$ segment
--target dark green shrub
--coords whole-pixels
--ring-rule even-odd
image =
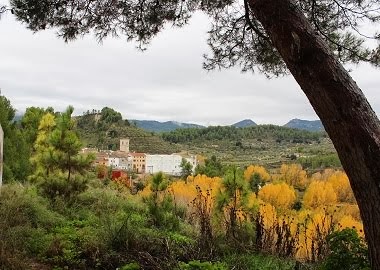
[[[223,263],[215,262],[217,263],[207,262],[201,262],[197,260],[193,261],[191,261],[187,263],[180,263],[179,267],[180,267],[181,270],[226,270],[228,269],[226,265]]]
[[[50,199],[53,200],[58,197],[62,197],[66,200],[70,200],[87,189],[88,179],[85,177],[78,175],[69,179],[68,179],[63,175],[54,175],[42,181],[39,185],[40,190],[43,196],[45,196]]]
[[[243,270],[284,270],[303,269],[301,268],[295,268],[295,262],[289,259],[279,258],[272,256],[267,256],[256,254],[248,254],[244,253],[240,254],[232,253],[222,259],[228,265],[228,269]]]
[[[333,269],[336,270],[342,269],[343,270],[357,270],[370,269],[368,254],[368,250],[364,242],[364,240],[359,237],[356,230],[348,228],[341,231],[335,232],[329,235],[327,239],[330,251],[330,253],[323,264],[322,269],[329,270]]]
[[[133,262],[135,263],[130,263],[126,265],[125,265],[118,270],[137,270],[141,269],[139,265],[140,264]]]

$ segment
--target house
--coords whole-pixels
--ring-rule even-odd
[[[109,157],[111,153],[111,151],[101,151],[96,153],[96,157],[94,161],[94,166],[104,165],[105,166],[109,166]]]
[[[0,126],[0,188],[2,184],[3,167],[3,147],[4,135],[1,125]]]
[[[130,159],[132,163],[132,170],[137,173],[145,173],[146,167],[146,154],[144,153],[139,153],[131,152],[133,153],[129,153]]]
[[[128,164],[128,153],[121,151],[113,151],[115,152],[111,152],[108,157],[108,161],[107,166],[118,169],[122,169],[127,170],[132,166]]]

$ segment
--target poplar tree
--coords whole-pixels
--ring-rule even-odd
[[[41,181],[48,178],[50,174],[54,168],[53,156],[54,148],[50,142],[50,137],[56,125],[55,117],[52,113],[48,113],[41,117],[36,138],[34,145],[34,153],[31,158],[31,162],[34,167],[34,173],[30,177],[31,180],[36,182]]]

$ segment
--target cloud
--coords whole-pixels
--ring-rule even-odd
[[[242,73],[237,69],[208,72],[202,69],[202,56],[208,49],[206,43],[209,21],[198,13],[187,27],[177,29],[169,27],[154,40],[146,52],[141,52],[135,49],[134,44],[127,43],[125,38],[105,40],[103,44],[98,44],[94,37],[88,36],[68,44],[57,38],[54,31],[50,30],[33,34],[9,14],[0,21],[0,31],[2,38],[0,45],[1,58],[0,65],[0,87],[4,95],[10,99],[14,107],[21,111],[30,106],[52,106],[59,110],[63,110],[70,104],[76,108],[75,114],[80,114],[86,110],[99,109],[105,106],[111,107],[122,113],[127,119],[153,119],[163,121],[170,120],[208,125],[229,124],[248,118],[258,123],[268,123],[283,124],[292,118],[316,119],[317,117],[307,99],[291,76],[269,80],[260,74]],[[375,110],[380,112],[380,97],[377,93],[380,77],[374,75],[376,71],[367,65],[362,65],[353,72]]]

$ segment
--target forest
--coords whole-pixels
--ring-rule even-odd
[[[91,166],[94,156],[79,153],[83,143],[80,138],[79,125],[85,126],[84,120],[72,116],[73,107],[69,106],[65,112],[56,112],[51,108],[28,108],[20,121],[13,121],[15,110],[8,99],[1,95],[0,106],[1,124],[5,132],[4,149],[4,181],[0,195],[0,269],[284,269],[369,269],[368,250],[358,207],[347,176],[342,170],[330,168],[316,171],[306,170],[295,161],[270,168],[256,164],[240,166],[223,162],[216,156],[206,156],[190,175],[186,167],[181,179],[159,173],[142,177],[133,188],[125,178],[111,180],[110,170],[100,173],[104,168]],[[107,109],[100,113],[101,123],[123,121],[123,125],[129,125],[115,111]]]

